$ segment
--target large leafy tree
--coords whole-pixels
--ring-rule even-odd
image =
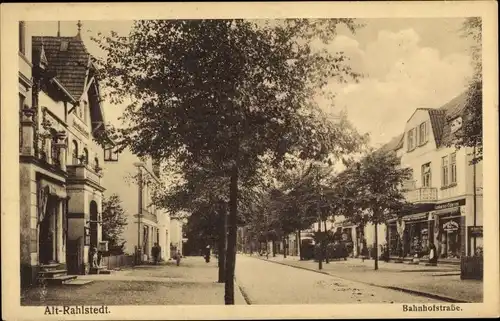
[[[121,237],[122,234],[127,223],[126,215],[125,211],[121,205],[121,201],[118,195],[112,194],[109,198],[105,198],[102,203],[102,236],[103,240],[107,240],[110,252],[117,254],[122,254],[125,242]]]
[[[481,17],[471,17],[466,18],[462,26],[462,36],[471,40],[472,42],[470,49],[473,66],[473,75],[469,82],[467,90],[462,129],[456,133],[456,139],[452,142],[457,148],[468,147],[472,147],[474,150],[471,162],[476,163],[481,161],[483,157],[483,135],[482,112],[482,21]]]
[[[104,59],[96,61],[102,83],[107,87],[111,102],[122,103],[127,96],[132,100],[124,115],[127,126],[119,130],[108,129],[108,134],[119,146],[128,147],[138,156],[151,156],[158,160],[175,158],[185,170],[195,167],[209,168],[214,175],[229,179],[229,206],[225,304],[234,304],[234,271],[236,256],[236,225],[241,183],[251,179],[259,166],[261,155],[271,154],[276,165],[288,151],[298,152],[303,158],[324,158],[330,153],[339,154],[356,146],[356,138],[324,117],[311,98],[332,78],[342,81],[359,77],[349,67],[346,56],[342,52],[332,53],[313,49],[313,40],[318,37],[325,41],[332,39],[340,23],[353,30],[357,27],[351,19],[328,19],[320,20],[292,19],[269,22],[243,20],[145,20],[136,22],[128,36],[122,37],[115,33],[95,40],[106,54]]]
[[[364,157],[357,163],[355,163],[338,176],[336,182],[337,184],[333,191],[338,198],[345,215],[352,221],[363,226],[367,223],[373,223],[375,232],[374,239],[375,264],[374,269],[378,270],[378,225],[384,223],[389,219],[395,217],[400,213],[407,210],[409,206],[405,199],[402,188],[403,182],[411,178],[411,169],[401,167],[399,157],[393,152],[376,151],[370,153]]]

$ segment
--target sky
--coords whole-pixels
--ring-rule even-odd
[[[419,18],[406,19],[392,18],[357,19],[357,22],[365,25],[353,34],[346,29],[340,28],[337,37],[327,46],[328,50],[345,52],[350,58],[351,67],[364,75],[359,83],[338,84],[332,81],[327,87],[336,94],[334,106],[325,100],[317,100],[321,107],[328,111],[346,111],[349,118],[361,133],[370,133],[372,146],[380,146],[402,132],[406,122],[416,108],[438,108],[461,93],[465,89],[468,79],[472,74],[472,70],[469,51],[470,40],[462,38],[459,33],[463,18]],[[132,25],[132,21],[82,21],[82,37],[90,53],[97,56],[103,55],[90,38],[100,32],[107,35],[112,29],[122,35],[127,35]],[[30,22],[29,24],[36,35],[57,35],[57,21],[52,22]],[[124,106],[114,106],[105,103],[105,112],[106,120],[116,125]],[[77,21],[61,21],[61,36],[74,36],[77,32]]]

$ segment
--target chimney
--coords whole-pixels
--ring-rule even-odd
[[[79,19],[77,24],[78,30],[77,37],[80,38],[81,38],[81,30],[82,24],[80,20]]]
[[[58,21],[57,36],[58,37],[60,37],[60,21]]]

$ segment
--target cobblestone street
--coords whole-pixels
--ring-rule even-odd
[[[65,285],[57,287],[49,287],[45,290],[38,288],[31,289],[22,294],[21,305],[87,305],[224,305],[224,284],[217,283],[217,263],[214,258],[208,265],[201,257],[187,257],[182,260],[179,267],[170,261],[168,264],[155,266],[151,265],[140,266],[113,272],[109,275],[93,275],[79,276],[78,279],[85,280],[93,280],[93,282],[86,285]],[[237,287],[235,291],[235,304],[246,304]]]
[[[460,280],[460,266],[455,265],[440,265],[433,267],[423,265],[415,265],[379,262],[379,271],[373,271],[374,264],[374,260],[365,260],[348,258],[347,261],[333,261],[328,264],[324,263],[322,272],[345,279],[359,281],[367,284],[385,287],[398,288],[411,292],[419,292],[434,297],[440,297],[450,299],[447,301],[464,302],[469,302],[474,303],[483,301],[483,282],[474,280]],[[318,269],[318,262],[310,261],[300,261],[298,257],[293,256],[289,256],[285,259],[280,255],[276,257],[269,256],[269,261],[317,271]],[[264,259],[262,256],[258,259]]]
[[[441,301],[405,293],[396,290],[386,289],[357,282],[314,272],[264,261],[256,258],[240,255],[237,259],[236,275],[238,283],[249,300],[251,304],[337,304],[360,303],[432,303]]]

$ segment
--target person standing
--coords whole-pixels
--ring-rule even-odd
[[[433,242],[430,242],[429,247],[429,265],[437,266],[438,255],[437,257],[437,251],[436,247]]]
[[[155,266],[158,263],[159,251],[158,243],[154,243],[154,246],[152,248],[152,254]]]

